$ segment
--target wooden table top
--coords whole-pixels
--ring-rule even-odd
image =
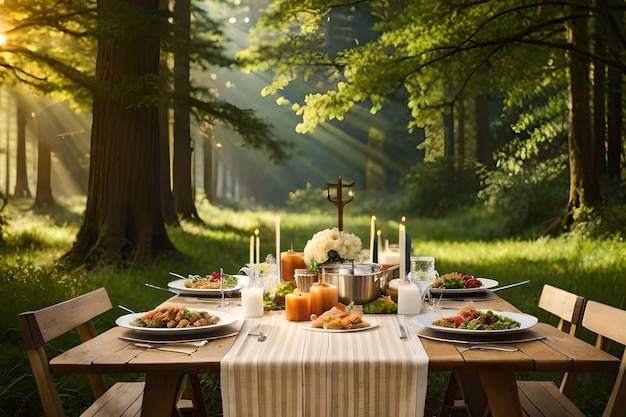
[[[541,372],[558,371],[562,372],[567,371],[609,372],[616,373],[619,367],[619,361],[613,356],[579,339],[573,337],[548,324],[539,323],[531,328],[545,339],[509,344],[518,348],[518,352],[504,352],[489,350],[467,350],[466,345],[420,338],[429,356],[429,371],[451,371],[461,369],[492,367],[510,367],[518,371],[537,371]],[[501,297],[495,300],[471,302],[476,308],[516,312],[520,311]],[[470,303],[463,301],[442,301],[441,306],[447,309],[459,309]]]
[[[462,344],[452,343],[420,338],[428,354],[430,371],[448,371],[460,369],[504,366],[513,368],[518,371],[574,371],[617,372],[619,361],[614,357],[580,340],[570,336],[547,324],[539,323],[533,328],[543,335],[545,339],[513,344],[520,349],[516,352],[506,352],[479,350],[466,350]],[[130,331],[120,327],[114,327],[88,342],[80,345],[63,353],[50,361],[52,371],[60,373],[86,372],[105,373],[144,372],[167,372],[175,370],[184,373],[218,372],[220,362],[235,341],[235,336],[211,341],[197,350],[192,356],[136,347],[133,342],[120,339],[120,336],[129,335]],[[191,297],[173,296],[162,305],[175,304],[194,308],[211,309],[217,306],[218,302]],[[499,298],[494,300],[471,303],[478,308],[489,308],[502,311],[518,311],[504,299]],[[456,309],[468,304],[467,302],[442,301],[442,307]],[[232,309],[237,310],[238,299],[231,299]]]

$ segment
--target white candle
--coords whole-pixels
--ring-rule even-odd
[[[406,219],[403,215],[399,228],[399,276],[401,280],[406,280],[406,228],[405,223]]]
[[[398,286],[398,305],[397,314],[419,314],[421,310],[421,296],[420,291],[417,286],[412,283],[404,283],[400,282],[402,283]]]
[[[251,235],[250,238],[249,258],[249,264],[251,268],[252,266],[252,265],[254,262],[254,243],[255,245],[254,239],[254,235]]]
[[[264,313],[263,302],[263,292],[262,288],[254,287],[247,287],[241,289],[241,297],[243,313],[244,317],[262,317]]]
[[[276,255],[275,257],[276,261],[277,280],[280,285],[281,279],[281,260],[280,237],[280,216],[276,216],[275,227],[275,237]]]
[[[261,263],[260,254],[260,233],[259,229],[255,229],[254,233],[255,237],[255,247],[256,257],[255,262],[257,263]]]

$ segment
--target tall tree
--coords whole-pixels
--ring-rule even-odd
[[[37,183],[35,199],[34,205],[40,208],[54,205],[54,201],[52,193],[51,182],[51,144],[54,134],[58,132],[55,128],[51,114],[52,106],[48,106],[37,114],[37,136],[38,140],[37,163]]]
[[[608,68],[607,109],[607,172],[610,177],[619,181],[621,177],[622,158],[624,141],[622,131],[623,127],[624,107],[622,102],[624,86],[624,68],[612,63]],[[618,7],[621,0],[611,0],[599,2],[603,12],[599,21],[607,27],[612,28],[607,36],[608,40],[608,49],[607,54],[619,57],[624,55],[626,36],[624,32],[626,11],[621,1],[622,8]]]
[[[158,252],[173,249],[164,228],[161,210],[167,209],[166,201],[160,201],[163,184],[153,180],[163,173],[157,168],[169,165],[168,154],[158,150],[157,105],[172,98],[168,72],[158,72],[159,35],[164,35],[163,49],[171,51],[175,42],[166,13],[158,13],[158,0],[104,0],[88,4],[75,0],[64,0],[52,3],[26,0],[0,2],[0,15],[3,19],[7,42],[1,46],[0,83],[26,84],[41,94],[65,93],[84,106],[93,106],[92,148],[87,207],[84,222],[66,259],[76,263],[84,262],[94,265],[104,263],[145,264]],[[212,122],[221,120],[240,134],[245,146],[267,151],[271,160],[281,161],[288,157],[289,147],[286,142],[273,138],[270,123],[256,117],[253,112],[216,99],[215,95],[200,90],[186,100],[198,115]],[[233,59],[219,58],[223,37],[214,35],[214,31],[199,31],[210,38],[190,45],[190,58],[204,66],[211,60],[217,65],[229,65]],[[38,193],[38,198],[48,201],[51,194],[47,187]],[[96,27],[98,32],[97,65],[95,51]],[[167,147],[167,135],[161,145]]]
[[[26,150],[26,128],[27,112],[22,94],[16,94],[17,108],[17,138],[16,161],[16,178],[14,192],[14,197],[19,198],[30,198],[31,194],[28,182]]]
[[[191,0],[175,0],[173,9],[174,37],[177,41],[173,50],[174,62],[174,94],[173,107],[174,111],[173,164],[173,193],[176,211],[182,219],[200,220],[194,204],[192,173],[192,153],[193,149],[190,125],[191,109],[189,98],[191,94],[189,46],[191,39]]]
[[[602,175],[606,174],[606,90],[606,66],[601,62],[594,62],[593,69],[593,155],[594,169],[598,175]],[[599,19],[594,22],[594,41],[595,53],[600,56],[606,54],[606,34],[605,23]]]
[[[73,247],[66,256],[69,261],[81,264],[122,264],[143,265],[150,261],[156,253],[174,249],[165,230],[161,208],[160,189],[153,180],[159,177],[159,122],[157,101],[146,98],[159,96],[154,91],[159,89],[160,29],[164,22],[158,11],[158,0],[98,0],[98,51],[96,67],[97,87],[94,94],[93,119],[88,197],[84,220]]]
[[[588,60],[577,51],[588,50],[588,44],[587,19],[582,17],[573,17],[567,24],[567,41],[573,47],[569,55],[568,72],[570,81],[568,88],[568,105],[569,127],[568,134],[570,177],[570,189],[568,205],[568,210],[565,217],[565,226],[569,226],[569,219],[573,217],[575,211],[583,207],[596,208],[601,199],[598,181],[593,168],[594,163],[593,152],[591,125],[589,71]],[[586,0],[576,0],[583,5]]]

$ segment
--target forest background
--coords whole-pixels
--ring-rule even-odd
[[[0,186],[4,203],[0,216],[3,314],[9,318],[2,328],[1,411],[18,415],[37,415],[36,393],[14,321],[16,312],[37,308],[104,285],[117,303],[148,309],[165,296],[142,287],[147,282],[165,285],[169,269],[187,272],[236,271],[246,260],[249,234],[259,227],[265,248],[272,247],[273,218],[281,214],[283,240],[300,249],[315,231],[336,225],[336,211],[326,200],[326,185],[341,177],[356,184],[356,199],[346,207],[346,228],[368,241],[370,215],[376,215],[384,236],[393,243],[400,217],[407,216],[416,254],[436,255],[440,272],[458,270],[497,278],[503,283],[532,278],[530,290],[510,293],[510,302],[533,314],[542,282],[548,282],[612,305],[623,307],[624,241],[625,212],[623,98],[625,64],[624,4],[618,1],[529,2],[524,1],[438,2],[336,2],[242,1],[237,4],[179,1],[168,4],[147,0],[99,0],[97,5],[67,0],[50,5],[7,1],[0,3],[0,115],[5,132]],[[592,381],[582,386],[577,403],[597,414],[608,382]],[[79,382],[67,379],[68,407],[75,411],[88,402]],[[99,324],[106,328],[116,312]],[[435,409],[438,395],[431,393]]]

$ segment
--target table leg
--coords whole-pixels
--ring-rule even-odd
[[[469,417],[480,417],[484,416],[485,412],[488,408],[487,399],[483,390],[481,382],[477,373],[469,371],[462,372],[453,372],[452,377],[457,385],[465,406],[466,415]]]
[[[148,374],[146,377],[146,382],[144,390],[143,401],[141,417],[172,417],[178,415],[175,407],[179,391],[183,378],[182,374],[169,375],[159,374]]]
[[[513,369],[502,368],[497,370],[491,369],[492,370],[479,371],[479,375],[482,386],[488,401],[492,417],[522,417],[522,411],[517,386],[515,373]]]

